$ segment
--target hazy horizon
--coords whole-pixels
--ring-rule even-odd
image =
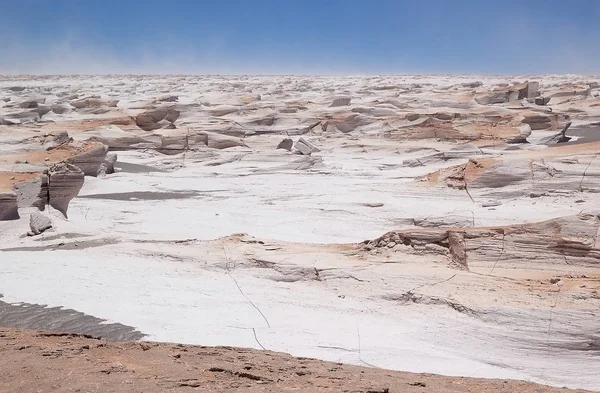
[[[498,4],[468,0],[453,3],[440,0],[423,1],[416,4],[406,1],[378,0],[368,3],[356,0],[322,2],[317,0],[289,1],[260,0],[250,3],[238,0],[215,3],[176,1],[165,7],[164,2],[107,1],[100,4],[68,0],[50,1],[25,0],[4,5],[4,23],[0,28],[0,74],[69,75],[73,74],[200,75],[389,75],[442,74],[520,75],[533,74],[600,74],[600,54],[596,48],[600,30],[596,23],[600,14],[600,3],[588,0],[565,2],[555,0],[522,2],[510,0]]]

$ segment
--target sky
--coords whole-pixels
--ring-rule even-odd
[[[76,0],[0,0],[0,74],[102,74],[119,73],[186,74],[433,74],[466,73],[515,75],[557,73],[600,74],[600,0],[239,0],[108,0],[98,1]]]

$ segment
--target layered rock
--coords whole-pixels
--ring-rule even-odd
[[[311,154],[316,152],[320,152],[320,149],[318,148],[313,144],[302,137],[293,145],[295,149],[304,155],[311,155]]]
[[[143,112],[137,115],[135,120],[138,127],[146,131],[151,131],[162,128],[165,126],[172,125],[178,119],[180,115],[180,111],[172,107],[168,108],[160,108],[149,111]]]
[[[84,183],[84,172],[76,166],[66,163],[60,163],[49,168],[48,173],[49,180],[48,183],[48,204],[62,213],[66,218],[69,202],[76,197]]]
[[[526,82],[516,84],[509,87],[501,87],[491,92],[480,94],[474,98],[476,102],[481,105],[488,105],[499,104],[524,99],[534,100],[539,94],[539,82],[530,82],[526,81]]]
[[[351,97],[335,97],[330,106],[331,107],[347,106],[350,105],[351,99]]]
[[[25,173],[21,174],[22,180],[15,184],[14,183],[13,189],[17,196],[17,203],[20,208],[25,207],[35,207],[43,211],[48,203],[48,183],[49,179],[47,171],[37,173]]]
[[[7,220],[13,220],[19,218],[17,196],[15,192],[10,191],[8,192],[0,192],[0,221]]]
[[[102,165],[105,161],[108,151],[108,147],[103,144],[96,143],[94,144],[90,144],[78,154],[72,156],[66,159],[65,162],[72,164],[76,166],[83,171],[84,174],[88,176],[97,176]]]
[[[361,243],[361,248],[370,252],[403,252],[423,254],[431,253],[447,255],[452,264],[475,271],[492,271],[499,264],[505,268],[528,264],[548,266],[567,264],[577,266],[600,267],[600,213],[582,213],[577,215],[558,218],[537,223],[507,226],[485,227],[459,227],[428,229],[411,229],[389,232],[379,238]]]
[[[510,198],[526,196],[536,196],[554,194],[560,195],[584,192],[600,193],[600,176],[598,176],[598,164],[593,156],[582,156],[578,158],[561,157],[519,158],[506,159],[492,158],[474,158],[463,164],[451,166],[431,173],[417,180],[418,182],[464,190],[468,191],[470,198],[477,200],[482,197],[493,198]]]
[[[78,109],[90,108],[107,107],[116,107],[119,101],[120,100],[108,99],[103,99],[99,97],[95,96],[93,97],[88,97],[71,101],[70,105]]]

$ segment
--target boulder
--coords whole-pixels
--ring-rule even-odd
[[[56,114],[63,114],[69,111],[69,108],[63,105],[55,104],[51,106],[51,111]]]
[[[480,81],[476,81],[472,82],[462,83],[462,85],[460,86],[467,88],[476,88],[481,86],[484,84]]]
[[[35,207],[43,211],[48,203],[48,175],[44,171],[28,179],[18,183],[13,186],[13,189],[16,195],[17,204],[19,208],[30,207]]]
[[[103,176],[109,174],[111,174],[115,172],[114,167],[115,162],[116,163],[117,159],[117,155],[115,154],[107,154],[103,163],[99,167],[97,176]]]
[[[167,111],[165,118],[165,120],[172,124],[173,123],[178,119],[180,115],[180,111],[174,108],[168,108]]]
[[[522,123],[528,124],[532,130],[545,130],[543,129],[555,130],[559,128],[559,115],[549,115],[537,113],[533,113],[531,114],[525,114]]]
[[[359,114],[350,112],[351,113],[339,113],[335,115],[330,119],[323,123],[323,129],[329,133],[337,132],[348,133],[353,131],[360,127],[368,125],[374,123],[376,119]]]
[[[503,91],[499,91],[501,92],[497,92],[487,93],[481,94],[474,99],[478,104],[483,105],[489,105],[503,103],[508,102],[509,98],[508,92]]]
[[[351,102],[351,97],[337,97],[336,99],[335,97],[330,107],[348,106]]]
[[[179,99],[179,97],[174,95],[167,95],[159,97],[157,99],[158,102],[177,102]]]
[[[51,139],[45,143],[45,146],[46,150],[50,150],[55,149],[60,146],[66,145],[72,142],[73,142],[73,138],[69,136],[67,132],[66,131],[62,131],[57,134],[53,136],[51,136]]]
[[[209,132],[201,131],[203,132],[197,132],[197,136],[201,136],[205,135],[207,139],[207,146],[210,148],[220,149],[224,149],[234,147],[245,147],[247,146],[242,139],[225,135]]]
[[[549,102],[552,99],[549,97],[536,97],[534,100],[535,104],[541,106],[546,106]]]
[[[48,183],[48,199],[49,205],[62,213],[67,218],[67,212],[70,201],[77,196],[84,183],[84,172],[76,166],[66,163],[58,163],[49,168],[48,173],[49,180]]]
[[[285,138],[278,144],[276,149],[284,149],[288,151],[291,151],[293,146],[293,140],[289,138]]]
[[[30,214],[30,220],[29,224],[31,231],[27,234],[31,236],[38,235],[51,228],[52,228],[52,224],[49,218],[45,215],[39,212],[34,212]]]
[[[40,120],[40,116],[37,112],[31,111],[26,112],[22,112],[9,114],[4,115],[4,121],[10,124],[19,124],[36,123]]]
[[[136,124],[141,128],[146,131],[152,131],[163,127],[163,124],[159,124],[164,120],[172,125],[180,116],[180,111],[174,108],[159,108],[150,111],[146,111],[141,113],[136,116]]]
[[[108,149],[106,145],[96,142],[88,142],[83,151],[73,156],[66,159],[65,162],[74,165],[83,171],[84,175],[91,176],[97,176],[100,167],[105,160]]]
[[[78,109],[88,108],[107,107],[116,107],[119,101],[120,100],[102,99],[96,96],[92,96],[94,97],[89,97],[81,99],[74,100],[70,102],[70,105]]]
[[[228,106],[222,105],[224,106],[220,106],[212,108],[208,111],[211,116],[220,117],[224,116],[229,114],[238,112],[241,108],[234,106]]]
[[[566,132],[571,125],[572,124],[571,122],[567,122],[561,131],[555,135],[543,141],[544,144],[553,144],[564,143],[569,141],[573,138],[566,136]]]
[[[33,109],[38,107],[38,102],[34,100],[27,100],[29,101],[25,101],[19,104],[19,107],[25,109]]]
[[[12,220],[19,219],[18,207],[17,200],[17,196],[15,192],[0,192],[0,221],[7,220]]]
[[[38,114],[41,119],[43,116],[51,111],[51,108],[47,106],[43,105],[39,105],[34,109],[31,111],[34,112]]]
[[[298,141],[294,144],[294,148],[304,155],[310,155],[315,152],[319,152],[321,150],[316,147],[316,146],[304,139],[304,138],[300,137]]]

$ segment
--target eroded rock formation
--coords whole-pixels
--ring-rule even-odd
[[[578,266],[600,266],[600,213],[582,213],[577,215],[562,217],[537,223],[506,226],[484,227],[460,227],[417,229],[409,229],[389,232],[377,239],[365,242],[361,245],[362,249],[371,252],[403,252],[424,254],[430,253],[447,255],[452,263],[463,268],[491,269],[497,264],[516,266],[520,264],[561,265],[568,264]]]

